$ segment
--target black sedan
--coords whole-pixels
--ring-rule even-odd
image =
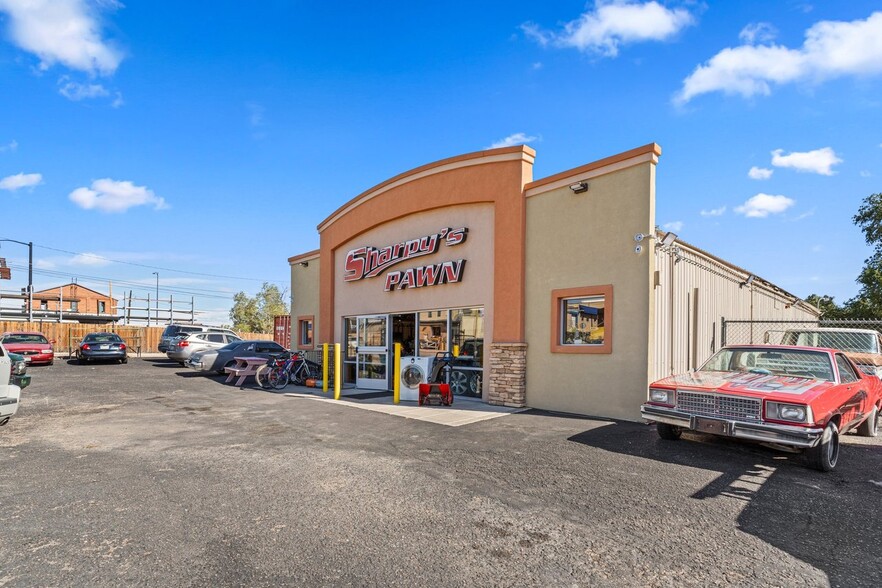
[[[76,352],[76,357],[79,363],[82,364],[92,361],[117,361],[120,363],[127,363],[127,346],[123,339],[114,333],[101,332],[99,333],[90,333],[86,335],[79,345]]]
[[[199,372],[209,372],[224,373],[224,368],[234,366],[236,357],[256,357],[267,358],[285,353],[286,349],[273,341],[265,340],[244,340],[230,343],[223,347],[216,349],[209,349],[193,353],[187,361],[186,366]]]

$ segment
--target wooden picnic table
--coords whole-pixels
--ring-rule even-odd
[[[233,378],[238,377],[234,385],[241,386],[248,376],[256,375],[259,368],[267,363],[267,358],[259,357],[235,357],[236,365],[231,367],[223,368],[228,375],[224,383],[229,383]]]

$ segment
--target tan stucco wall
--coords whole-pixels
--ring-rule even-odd
[[[291,343],[290,349],[297,349],[297,331],[298,327],[297,316],[314,316],[314,344],[326,343],[318,339],[319,328],[320,296],[319,287],[320,259],[316,257],[305,261],[308,265],[304,266],[299,262],[291,263]]]
[[[575,194],[566,186],[527,197],[526,272],[527,406],[538,408],[640,421],[639,408],[646,395],[651,335],[651,259],[649,241],[644,241],[643,253],[635,254],[634,234],[650,232],[655,222],[655,163],[642,163],[592,178],[588,192]],[[613,312],[606,322],[612,321],[613,341],[611,354],[551,353],[552,321],[552,290],[603,285],[613,285]]]
[[[380,225],[343,244],[335,251],[334,288],[336,293],[334,308],[334,336],[338,339],[342,337],[342,317],[347,316],[482,306],[485,310],[485,340],[492,340],[493,326],[494,267],[494,204],[484,203],[447,207],[418,213]],[[466,242],[452,247],[441,244],[435,254],[419,257],[393,266],[376,277],[349,282],[343,281],[346,252],[364,246],[382,247],[436,233],[444,228],[455,229],[466,226],[469,230]],[[462,281],[458,283],[386,292],[384,288],[386,274],[390,271],[400,270],[459,259],[466,259]]]

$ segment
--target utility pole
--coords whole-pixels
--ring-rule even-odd
[[[0,242],[12,242],[28,246],[29,250],[28,284],[28,321],[33,322],[33,242],[23,242],[12,239],[0,239]]]
[[[157,327],[160,323],[159,318],[159,272],[152,272],[156,277],[156,321]]]

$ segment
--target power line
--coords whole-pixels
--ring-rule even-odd
[[[155,270],[158,270],[189,275],[246,281],[265,282],[280,284],[286,284],[282,281],[261,279],[259,278],[249,278],[188,271],[181,270],[113,259],[94,254],[77,252],[34,244],[34,247],[73,255],[84,256],[116,263]]]
[[[64,279],[73,278],[91,283],[112,283],[130,288],[147,289],[152,289],[152,285],[125,280],[120,280],[97,276],[70,273],[56,270],[40,269],[35,268],[33,271],[37,274],[50,277],[59,277]],[[197,288],[185,289],[165,286],[160,289],[163,291],[173,293],[225,300],[233,300],[235,294],[224,295],[218,294],[217,290],[204,290]],[[26,270],[27,266],[21,266],[14,264],[8,264],[11,269]]]

